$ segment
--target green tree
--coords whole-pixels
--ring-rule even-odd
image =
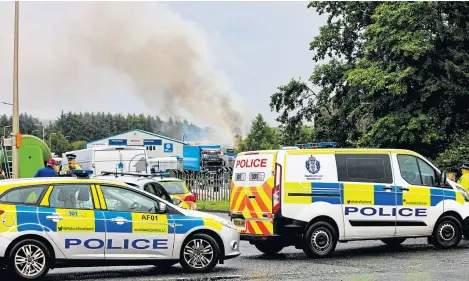
[[[68,140],[63,134],[60,130],[59,132],[52,135],[51,136],[51,151],[56,154],[60,156],[61,154],[70,150],[70,144]]]
[[[84,149],[85,147],[86,142],[84,141],[77,141],[70,143],[69,147],[71,151],[72,150],[77,150]]]
[[[329,62],[315,67],[309,81],[293,80],[287,85],[279,87],[279,91],[271,96],[271,108],[279,114],[278,120],[285,128],[313,119],[315,126],[316,140],[321,141],[331,140],[347,146],[407,148],[418,151],[433,159],[455,141],[453,136],[469,130],[469,112],[465,104],[469,97],[469,35],[467,31],[469,19],[469,3],[465,2],[313,2],[308,5],[321,14],[328,12],[329,16],[327,24],[320,29],[320,34],[311,42],[310,47],[314,52],[313,59],[316,63],[328,57]]]
[[[275,129],[271,128],[265,120],[261,114],[258,114],[252,122],[251,129],[245,140],[246,144],[246,150],[262,150],[275,149],[279,148],[280,144],[281,137],[280,136]]]
[[[238,153],[249,150],[247,148],[246,140],[244,139],[240,136],[236,136],[235,145],[235,152]]]

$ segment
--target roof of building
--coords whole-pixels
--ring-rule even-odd
[[[133,129],[135,130],[131,130],[123,132],[100,139],[88,142],[85,145],[85,147],[89,144],[95,143],[100,141],[112,138],[125,134],[132,132],[138,132],[152,136],[167,140],[171,141],[185,145],[186,144],[182,141],[166,137],[161,135],[146,131],[138,129]]]

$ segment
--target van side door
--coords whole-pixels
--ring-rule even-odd
[[[377,238],[394,237],[396,229],[396,216],[395,212],[396,204],[396,191],[392,174],[391,158],[389,152],[384,151],[382,152],[364,153],[356,152],[336,151],[336,158],[338,177],[341,187],[341,191],[344,219],[345,239],[362,238]]]

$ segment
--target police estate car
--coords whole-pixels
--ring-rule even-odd
[[[240,255],[239,246],[239,233],[231,222],[219,217],[196,211],[182,209],[149,193],[122,183],[93,179],[51,178],[36,178],[34,179],[6,180],[0,181],[0,264],[8,273],[25,280],[35,280],[47,274],[50,268],[84,265],[90,266],[109,265],[138,265],[151,264],[159,266],[170,266],[179,262],[185,270],[193,272],[206,272],[212,269],[217,263]]]

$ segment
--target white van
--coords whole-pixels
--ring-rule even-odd
[[[303,250],[309,256],[325,256],[334,251],[337,243],[358,240],[380,240],[389,245],[398,246],[408,238],[427,237],[429,242],[439,248],[450,248],[458,245],[462,237],[468,232],[469,202],[468,194],[459,186],[451,181],[424,157],[412,151],[384,149],[329,149],[295,149],[249,152],[239,153],[236,159],[233,174],[230,198],[230,215],[233,222],[241,230],[241,239],[249,241],[265,254],[275,254],[287,246],[294,246]]]

